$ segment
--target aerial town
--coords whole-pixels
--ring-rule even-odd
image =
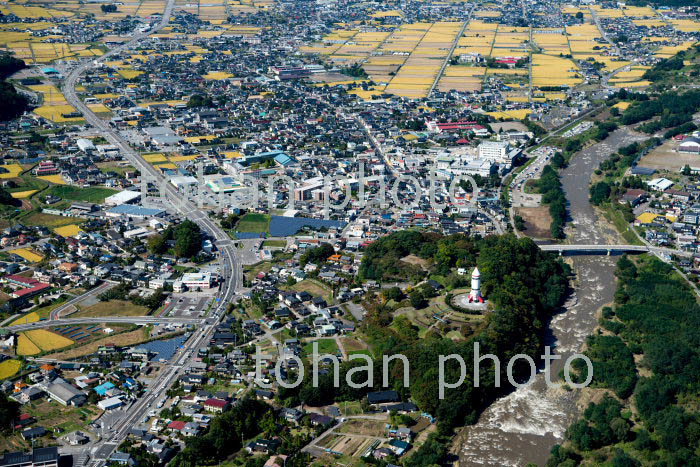
[[[0,0],[0,467],[391,466],[675,466],[700,465],[700,303],[700,7],[695,0],[616,2],[602,0],[495,2],[469,1],[237,0]]]

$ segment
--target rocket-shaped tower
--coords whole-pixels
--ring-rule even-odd
[[[472,273],[471,280],[471,290],[468,298],[470,303],[478,302],[480,303],[484,303],[484,299],[480,291],[480,273],[477,266],[475,267]]]

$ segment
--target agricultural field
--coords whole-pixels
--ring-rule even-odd
[[[25,190],[27,191],[11,192],[11,196],[16,199],[26,199],[30,197],[34,194],[38,192],[38,190]]]
[[[51,351],[63,348],[73,344],[74,341],[51,331],[43,329],[37,329],[24,332],[23,334],[27,336],[35,345],[45,352]]]
[[[584,23],[560,28],[535,28],[508,26],[498,23],[499,10],[477,10],[461,35],[462,22],[407,23],[370,32],[363,31],[355,24],[344,24],[318,41],[301,48],[302,52],[317,55],[337,66],[361,65],[374,84],[365,89],[354,89],[349,91],[364,99],[372,99],[383,93],[412,98],[424,98],[435,82],[439,91],[478,92],[491,78],[510,87],[505,100],[515,103],[564,101],[568,96],[566,92],[539,89],[555,86],[575,87],[585,83],[576,61],[598,62],[605,73],[618,72],[609,83],[618,87],[644,86],[650,84],[641,78],[647,68],[619,59],[610,53],[610,46],[602,36],[588,8],[564,7],[561,12],[569,14],[583,13]],[[593,11],[600,18],[619,18],[626,16],[640,26],[661,27],[673,24],[678,30],[695,31],[700,26],[692,20],[664,20],[653,8],[632,6],[613,9],[594,6]],[[532,77],[527,67],[516,69],[487,69],[476,59],[474,63],[464,57],[495,59],[530,59],[532,63]],[[666,58],[692,46],[690,42],[668,46],[668,38],[656,37],[660,44],[654,55]],[[529,111],[520,109],[513,112],[500,108],[491,114],[501,120],[524,118]],[[450,63],[441,75],[437,76],[453,44],[455,46]],[[373,17],[399,17],[390,11],[383,11]]]
[[[410,51],[410,55],[385,88],[385,92],[404,97],[416,98],[427,97],[428,93],[438,78],[440,71],[463,27],[464,23],[452,22],[431,23],[408,25],[413,28],[406,31],[393,42],[388,40],[388,44],[395,44],[394,50],[401,50]]]
[[[22,165],[14,163],[15,164],[10,164],[0,165],[0,179],[6,179],[15,178],[19,176],[25,169]]]
[[[335,355],[339,350],[337,343],[334,339],[319,339],[315,341],[318,346],[318,351],[319,355],[324,354],[330,354]],[[303,348],[304,352],[308,355],[312,355],[313,349],[313,342],[308,342],[310,343],[305,344]]]
[[[36,355],[42,352],[47,352],[57,350],[72,345],[74,341],[51,331],[43,329],[37,329],[20,333],[17,348],[17,355],[26,356]]]
[[[15,319],[15,320],[8,324],[8,326],[12,326],[33,323],[33,322],[38,322],[41,318],[40,314],[35,312],[30,312],[19,317]]]
[[[311,279],[305,279],[291,286],[290,289],[297,292],[301,292],[305,291],[309,293],[314,296],[322,296],[328,303],[332,302],[332,291],[324,284],[318,281]]]
[[[78,110],[67,102],[62,92],[52,84],[41,84],[37,85],[27,86],[32,91],[39,94],[42,98],[42,105],[33,110],[34,113],[55,123],[76,123],[85,121],[81,115],[74,116],[73,114]]]
[[[53,229],[56,234],[65,237],[73,237],[77,235],[82,231],[77,224],[70,224],[65,226],[64,226]]]
[[[582,79],[578,72],[578,67],[572,60],[555,56],[540,54],[533,54],[532,58],[533,62],[532,71],[533,86],[561,86],[563,85],[574,86],[581,83]]]
[[[19,360],[10,359],[0,362],[0,380],[4,380],[10,378],[20,371],[21,367],[21,363]]]
[[[44,257],[30,248],[17,248],[19,249],[10,250],[10,253],[15,254],[27,260],[28,261],[36,263],[44,259]]]
[[[64,185],[68,184],[66,182],[60,174],[54,174],[56,175],[52,175],[38,176],[37,178],[53,184]]]
[[[26,333],[21,333],[19,336],[16,350],[17,355],[24,356],[38,355],[42,350],[30,340],[25,334]]]
[[[124,328],[114,325],[109,326],[115,331],[114,333],[91,341],[84,344],[51,354],[51,357],[60,360],[67,360],[81,357],[92,354],[98,350],[100,346],[107,344],[114,344],[118,346],[130,346],[139,344],[148,340],[147,332],[145,327],[141,327],[130,331],[120,332]]]
[[[51,228],[59,227],[74,224],[78,224],[82,222],[82,219],[73,217],[60,216],[38,212],[33,212],[22,218],[22,222],[27,225],[34,225],[43,226]]]

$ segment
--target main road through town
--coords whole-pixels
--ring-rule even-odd
[[[145,31],[135,32],[128,41],[112,49],[97,59],[82,62],[66,76],[62,88],[67,101],[83,114],[86,121],[95,128],[112,144],[119,148],[121,154],[140,170],[142,177],[148,177],[157,183],[161,190],[161,195],[181,215],[196,222],[201,228],[212,236],[219,251],[223,283],[215,298],[217,303],[203,325],[197,328],[191,338],[187,341],[157,378],[151,382],[144,395],[120,411],[116,417],[110,417],[110,425],[102,428],[102,438],[95,443],[90,450],[90,463],[94,465],[104,465],[109,457],[128,434],[130,428],[135,425],[164,398],[169,387],[193,360],[193,350],[203,345],[209,340],[214,328],[226,311],[228,303],[235,298],[236,288],[241,282],[242,272],[236,254],[235,247],[226,233],[203,211],[198,208],[165,179],[161,173],[144,159],[138,152],[132,149],[116,130],[90,110],[79,97],[76,91],[76,86],[82,74],[90,68],[99,66],[105,60],[126,50],[169,24],[176,0],[168,0],[160,21]]]

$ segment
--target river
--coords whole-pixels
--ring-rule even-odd
[[[547,388],[543,373],[539,373],[531,383],[496,401],[484,411],[475,425],[464,428],[455,441],[455,454],[459,456],[458,466],[523,466],[530,462],[543,466],[553,445],[562,441],[566,429],[578,414],[577,402],[580,391],[568,391],[562,388]],[[553,318],[550,325],[551,335],[549,343],[562,358],[552,365],[552,379],[556,379],[565,359],[581,349],[587,336],[591,334],[597,323],[596,313],[600,308],[613,300],[615,258],[604,256],[576,256],[571,258],[575,275],[574,290],[561,313]],[[614,131],[604,142],[595,144],[575,155],[567,168],[561,172],[562,183],[569,203],[570,219],[567,242],[574,244],[619,243],[618,235],[607,223],[600,220],[589,202],[589,183],[594,170],[619,147],[644,139],[627,128]]]

